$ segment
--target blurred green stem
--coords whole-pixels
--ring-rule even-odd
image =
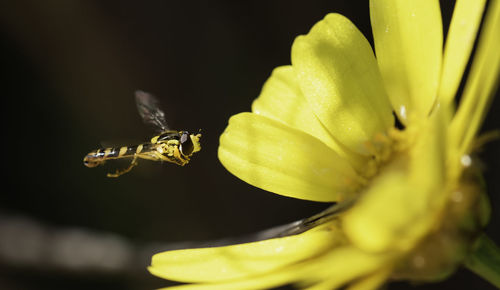
[[[464,263],[467,268],[491,283],[500,289],[500,248],[491,240],[483,233],[476,241],[474,246],[473,251],[465,261]]]

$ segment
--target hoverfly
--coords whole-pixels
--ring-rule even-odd
[[[95,167],[104,163],[108,160],[128,158],[132,159],[130,165],[126,169],[118,170],[114,173],[108,173],[107,177],[117,177],[130,171],[133,167],[137,165],[137,159],[140,158],[155,161],[167,161],[182,166],[188,163],[193,154],[201,150],[200,140],[201,134],[192,134],[187,131],[180,131],[170,130],[167,125],[164,112],[160,109],[158,100],[151,94],[141,91],[136,91],[135,94],[136,103],[139,114],[145,123],[154,127],[159,134],[151,138],[150,142],[132,146],[127,146],[112,148],[104,148],[98,149],[87,154],[83,160],[85,166],[90,167]]]

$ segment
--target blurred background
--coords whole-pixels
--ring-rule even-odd
[[[326,207],[322,204],[282,197],[250,186],[228,173],[217,160],[218,139],[231,115],[250,110],[251,101],[258,96],[262,85],[275,66],[290,64],[290,48],[295,36],[305,33],[329,12],[339,12],[351,19],[372,43],[367,2],[327,1],[241,1],[219,0],[194,2],[172,1],[50,1],[1,1],[0,6],[0,65],[4,132],[2,165],[4,185],[0,198],[0,289],[152,289],[175,284],[150,275],[146,270],[152,254],[168,247],[182,247],[197,242],[244,235],[312,215]],[[131,172],[117,179],[106,178],[106,173],[116,170],[115,162],[92,170],[83,166],[82,159],[85,154],[99,147],[101,140],[116,145],[130,145],[144,142],[154,135],[137,114],[133,93],[138,89],[153,93],[161,100],[170,128],[192,131],[203,130],[202,149],[186,167],[143,161]],[[486,231],[499,245],[500,203],[500,142],[496,141],[488,144],[479,155],[483,161],[493,209],[492,221]],[[393,284],[388,288],[464,289],[493,287],[465,270],[460,270],[450,279],[439,284],[421,286],[402,283]],[[500,100],[497,96],[485,123],[484,131],[500,128]],[[451,18],[452,1],[442,1],[445,27]]]

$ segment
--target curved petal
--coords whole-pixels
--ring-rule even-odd
[[[327,145],[343,157],[348,159],[357,169],[365,166],[366,158],[347,149],[332,136],[321,123],[315,115],[302,93],[292,66],[283,66],[275,69],[270,77],[264,85],[260,95],[252,104],[252,111],[257,114],[271,118],[280,121],[289,126],[305,132],[317,138]]]
[[[453,99],[457,91],[470,55],[480,23],[486,0],[458,0],[456,2],[446,41],[444,53],[443,66],[439,91],[439,98],[445,103],[450,103]]]
[[[411,249],[431,228],[435,227],[447,199],[448,192],[444,184],[445,178],[445,152],[446,124],[443,110],[437,110],[437,114],[433,114],[430,118],[420,125],[419,134],[409,153],[408,160],[399,160],[387,165],[382,175],[373,180],[372,184],[353,207],[344,217],[344,228],[347,235],[356,245],[365,250],[379,252]]]
[[[426,117],[435,102],[440,77],[443,37],[439,0],[370,0],[370,14],[377,59],[388,94],[393,106],[401,121],[407,125],[409,115],[416,114],[421,117]]]
[[[377,270],[376,272],[366,277],[355,282],[349,286],[346,290],[362,290],[381,289],[381,286],[387,281],[388,281],[392,273],[392,267],[388,266]]]
[[[292,47],[292,64],[297,75],[301,89],[315,114],[334,137],[350,149],[363,154],[368,154],[363,145],[372,139],[375,134],[384,132],[390,127],[394,125],[394,120],[391,107],[386,94],[373,52],[368,42],[357,28],[344,16],[337,14],[329,14],[321,21],[316,24],[307,35],[297,37]]]
[[[253,277],[272,272],[286,266],[318,255],[330,249],[342,241],[342,235],[337,230],[327,225],[297,235],[267,240],[251,243],[219,247],[179,250],[166,252],[154,255],[149,270],[152,274],[167,279],[185,282],[207,282],[212,283]],[[286,280],[293,280],[293,273],[287,275]],[[267,283],[265,279],[260,283]],[[273,277],[266,278],[272,281]]]
[[[229,119],[229,125],[221,136],[218,155],[221,162],[230,172],[251,185],[279,194],[296,198],[317,201],[337,201],[357,189],[360,179],[348,162],[319,140],[301,131],[287,126],[277,121],[252,113],[241,113]]]
[[[365,277],[373,273],[378,270],[385,270],[392,267],[392,263],[393,255],[388,253],[380,254],[375,254],[369,253],[351,245],[338,247],[314,259],[314,263],[304,266],[304,272],[308,271],[306,275],[307,279],[305,283],[310,282],[315,284],[311,288],[306,289],[341,289],[354,281],[359,282]]]
[[[250,276],[243,279],[235,279],[205,283],[184,285],[173,287],[167,289],[191,289],[195,290],[222,289],[267,289],[292,283],[302,286],[307,286],[314,285],[310,289],[336,289],[353,281],[357,281],[377,270],[383,271],[391,266],[390,262],[391,258],[389,255],[375,255],[364,252],[357,248],[349,246],[341,246],[319,254],[307,260],[304,260],[262,275]]]
[[[451,125],[450,131],[452,146],[456,147],[459,155],[466,154],[471,151],[473,141],[484,119],[485,115],[494,96],[494,93],[499,84],[500,64],[500,55],[497,50],[500,46],[500,35],[498,32],[500,29],[500,5],[499,1],[491,1],[486,14],[482,30],[469,75],[459,107]]]
[[[393,170],[392,174],[385,173],[381,178],[375,181],[369,189],[355,205],[344,217],[344,226],[346,234],[355,245],[368,252],[398,251],[410,249],[423,231],[422,227],[427,224],[422,221],[427,220],[426,211],[426,199],[420,198],[421,192],[414,186],[409,185],[407,177],[402,173]]]

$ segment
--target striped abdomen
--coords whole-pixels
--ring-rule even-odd
[[[83,161],[85,166],[90,167],[94,167],[99,165],[103,163],[107,160],[112,159],[125,158],[132,157],[136,154],[151,149],[152,145],[151,143],[146,143],[138,145],[131,146],[127,146],[112,148],[103,148],[93,151],[89,153],[85,156]]]

